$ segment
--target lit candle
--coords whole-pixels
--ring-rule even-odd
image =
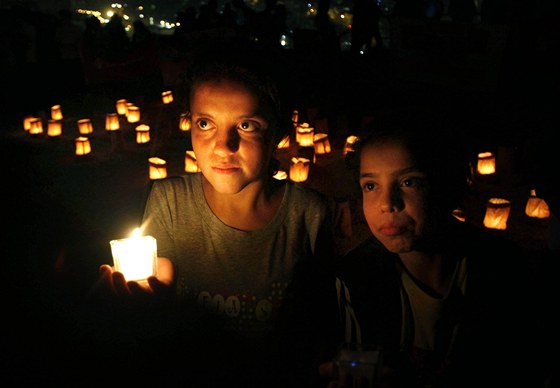
[[[61,135],[62,133],[62,125],[61,121],[57,120],[50,119],[48,122],[47,133],[50,139],[51,138],[57,137]]]
[[[93,132],[93,128],[91,120],[88,118],[82,118],[84,119],[80,119],[77,121],[79,133],[82,135],[87,135],[92,133]]]
[[[198,166],[196,156],[193,150],[187,150],[185,154],[185,172],[191,173],[195,173],[200,172],[200,170]]]
[[[120,129],[118,113],[107,113],[106,116],[106,130],[109,131],[116,131]]]
[[[128,106],[128,109],[126,115],[127,121],[130,123],[135,123],[140,121],[141,114],[140,113],[140,109],[138,106],[132,105],[133,106]]]
[[[122,115],[126,115],[127,113],[128,108],[127,103],[129,102],[125,99],[119,99],[118,101],[117,99],[116,106],[117,114]]]
[[[285,150],[289,149],[290,145],[290,136],[288,135],[286,135],[279,143],[277,147],[280,150]]]
[[[486,211],[485,216],[483,220],[483,224],[486,228],[504,230],[507,228],[507,223],[510,213],[511,203],[509,200],[501,198],[490,198],[486,205]]]
[[[56,120],[62,120],[63,118],[61,107],[60,105],[55,105],[51,107],[51,119]]]
[[[151,236],[141,236],[140,228],[136,228],[132,233],[130,238],[123,239],[111,240],[110,243],[115,269],[123,274],[126,280],[142,281],[146,281],[149,276],[157,276],[157,243],[155,238]]]
[[[491,152],[482,152],[478,154],[477,172],[481,175],[490,175],[496,173],[495,155]]]
[[[189,131],[190,131],[191,127],[191,122],[189,113],[181,113],[180,115],[179,126],[180,130],[184,132]]]
[[[290,180],[294,182],[304,182],[307,180],[309,172],[309,167],[310,159],[301,157],[293,157],[291,160],[289,175]]]
[[[151,157],[148,159],[149,163],[149,179],[154,180],[163,179],[167,177],[167,169],[166,165],[167,163],[165,160],[158,157]]]
[[[172,91],[165,91],[163,92],[162,93],[162,100],[164,104],[168,104],[174,101]]]
[[[41,134],[43,133],[43,129],[42,120],[39,118],[35,118],[30,120],[30,127],[28,132],[32,135],[36,135]]]
[[[331,151],[331,145],[329,139],[328,134],[324,133],[318,133],[314,135],[313,140],[314,138],[313,143],[315,154],[329,154]]]
[[[149,142],[150,140],[150,127],[145,124],[141,124],[136,127],[136,140],[137,144],[144,144]]]
[[[82,156],[91,153],[91,145],[89,140],[88,137],[82,136],[75,138],[75,155]]]

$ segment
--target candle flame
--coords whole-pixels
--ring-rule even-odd
[[[141,232],[140,228],[136,227],[138,228],[135,228],[131,234],[132,239],[133,238],[137,238],[141,236]]]

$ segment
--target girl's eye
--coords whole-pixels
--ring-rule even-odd
[[[422,178],[418,178],[414,177],[416,178],[409,178],[405,179],[401,182],[401,186],[406,187],[410,187],[417,188],[419,189],[424,187],[424,181]]]
[[[362,188],[365,193],[366,192],[373,191],[375,188],[375,184],[370,182],[367,182],[362,185]]]
[[[207,130],[209,130],[211,127],[209,120],[201,119],[196,122],[198,128],[204,131]]]
[[[257,124],[253,122],[249,121],[243,121],[238,125],[238,129],[239,129],[244,132],[254,132],[260,129],[261,127]]]

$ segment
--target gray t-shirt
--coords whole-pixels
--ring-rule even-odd
[[[158,256],[170,258],[175,264],[178,295],[184,300],[191,301],[225,319],[227,328],[245,338],[259,338],[271,329],[275,315],[284,298],[286,289],[292,279],[294,267],[298,261],[310,258],[315,251],[324,222],[329,222],[328,203],[323,195],[287,180],[284,197],[276,215],[266,227],[251,231],[243,231],[227,226],[213,214],[203,195],[201,173],[196,173],[154,182],[145,208],[144,219],[145,233],[154,236],[157,241]]]

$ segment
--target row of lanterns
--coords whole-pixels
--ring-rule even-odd
[[[332,152],[330,141],[327,133],[315,133],[315,128],[306,122],[299,123],[299,112],[295,109],[292,114],[292,121],[295,131],[295,141],[303,149],[312,150],[313,160],[307,157],[299,156],[292,157],[290,161],[289,172],[279,171],[275,174],[276,179],[289,179],[294,182],[304,182],[308,179],[311,162],[316,163],[316,155],[326,155]],[[486,228],[502,230],[506,229],[512,202],[503,198],[490,198],[487,202],[483,224]],[[124,98],[116,101],[116,113],[107,113],[105,119],[105,130],[111,132],[120,130],[119,116],[124,116],[129,123],[136,123],[140,121],[140,108]],[[75,139],[75,154],[79,156],[90,154],[92,150],[88,135],[93,132],[93,126],[91,120],[86,117],[77,121],[80,136]],[[530,217],[537,218],[550,218],[550,212],[545,201],[537,196],[535,190],[531,190],[525,209],[525,214]],[[477,159],[476,172],[480,175],[491,175],[496,173],[496,163],[494,154],[490,152],[480,152]],[[48,121],[47,136],[56,137],[62,134],[62,121],[63,117],[60,105],[53,105],[51,109],[51,117]],[[148,161],[149,165],[149,179],[154,180],[167,178],[167,162],[159,157],[150,157]],[[42,134],[42,119],[28,115],[24,120],[24,129],[32,135]],[[200,171],[198,167],[194,151],[188,149],[185,153],[184,171],[188,173],[196,173]],[[139,124],[136,128],[136,143],[143,144],[150,142],[150,127],[145,124]],[[179,119],[179,129],[185,133],[191,130],[191,121],[188,113],[181,113]],[[360,139],[356,136],[350,135],[346,139],[343,151],[344,155],[354,151],[354,145]],[[290,134],[286,136],[278,145],[279,150],[290,148]],[[170,90],[162,93],[163,104],[170,104],[173,100],[173,96]],[[457,209],[453,216],[463,221],[465,220],[461,210]]]

